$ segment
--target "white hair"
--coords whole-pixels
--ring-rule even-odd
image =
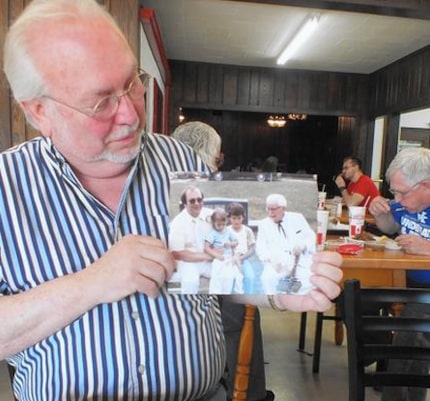
[[[418,148],[406,148],[400,151],[391,162],[386,172],[386,178],[389,183],[393,174],[398,171],[402,173],[406,180],[411,186],[421,181],[430,179],[430,149],[421,147]]]
[[[267,206],[271,205],[283,207],[285,208],[287,205],[287,201],[285,197],[283,195],[279,194],[271,194],[267,196],[266,200],[266,204]]]
[[[177,127],[172,134],[172,137],[190,146],[212,170],[217,170],[216,159],[219,155],[221,146],[221,138],[215,129],[205,123],[198,121],[194,121],[182,124]]]
[[[47,24],[62,21],[66,24],[74,20],[102,18],[106,20],[121,36],[125,38],[112,16],[94,0],[33,0],[11,26],[6,36],[4,47],[4,70],[15,99],[20,102],[37,98],[46,94],[47,85],[40,71],[37,70],[32,49],[33,45],[44,35],[43,28]],[[43,41],[51,39],[43,37]]]

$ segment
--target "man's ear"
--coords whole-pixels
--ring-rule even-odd
[[[20,103],[20,104],[30,123],[34,126],[40,131],[43,136],[48,137],[52,136],[52,128],[51,121],[52,117],[47,114],[47,110],[46,106],[42,100],[38,99],[34,99],[32,100],[24,101]]]
[[[423,180],[421,183],[421,185],[425,187],[426,189],[430,189],[430,179],[425,179],[427,180]]]

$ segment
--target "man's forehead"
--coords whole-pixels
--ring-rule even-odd
[[[201,196],[201,191],[198,189],[189,189],[186,194],[188,198],[189,197],[194,195],[198,195]]]
[[[281,208],[284,206],[282,206],[277,203],[267,203],[266,207],[267,206],[269,208]]]

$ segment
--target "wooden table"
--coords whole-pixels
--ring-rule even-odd
[[[366,247],[356,255],[343,255],[343,260],[342,269],[344,274],[343,281],[353,278],[359,279],[363,286],[380,287],[406,287],[406,270],[411,269],[415,270],[426,269],[430,269],[430,257],[428,256],[406,254],[402,251],[380,250],[373,250]]]
[[[406,254],[402,251],[382,250],[376,250],[365,247],[355,255],[343,255],[343,265],[342,263],[343,276],[342,283],[346,280],[354,278],[360,280],[362,286],[371,287],[406,287],[406,270],[422,270],[430,269],[430,257],[428,256]],[[343,341],[343,326],[341,321],[335,321],[335,343],[340,346]],[[340,314],[336,309],[336,317]]]

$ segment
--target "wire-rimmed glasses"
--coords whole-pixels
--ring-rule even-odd
[[[136,75],[131,81],[126,89],[120,93],[114,93],[102,98],[91,108],[83,109],[72,106],[48,95],[44,95],[43,97],[79,112],[91,118],[103,121],[111,119],[116,113],[118,109],[121,97],[128,96],[133,101],[139,101],[143,99],[150,80],[151,76],[143,70],[139,69]]]
[[[421,185],[422,181],[420,181],[415,184],[408,190],[404,192],[396,190],[389,188],[389,192],[395,197],[400,198],[404,198],[407,196],[417,188]]]

